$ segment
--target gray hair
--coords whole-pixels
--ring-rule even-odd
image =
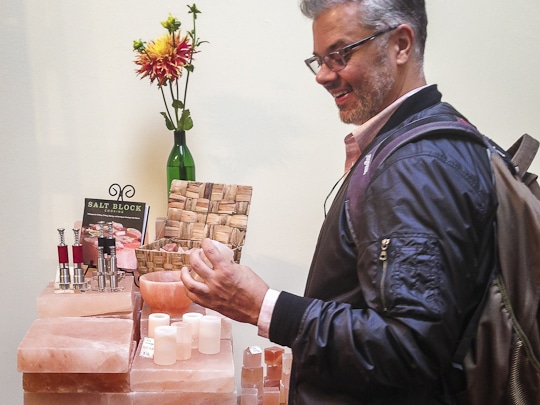
[[[418,61],[422,61],[424,52],[427,35],[427,17],[424,0],[300,0],[300,8],[303,14],[309,18],[316,19],[321,13],[338,5],[349,3],[357,3],[359,6],[359,23],[364,27],[376,30],[406,24],[412,27],[415,34],[415,38],[414,51],[417,57]]]

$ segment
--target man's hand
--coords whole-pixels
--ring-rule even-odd
[[[256,325],[263,300],[269,286],[247,266],[243,266],[226,259],[220,252],[217,246],[209,239],[204,239],[202,243],[202,249],[196,249],[190,255],[191,270],[196,274],[191,274],[187,267],[182,268],[181,277],[185,287],[187,296],[194,302],[204,307],[215,310],[228,317],[235,320]],[[213,269],[205,263],[203,254],[212,265]]]

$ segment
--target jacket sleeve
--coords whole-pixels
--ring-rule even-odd
[[[452,356],[468,317],[480,300],[489,275],[494,266],[493,224],[496,205],[488,155],[482,147],[468,141],[442,139],[435,141],[422,140],[403,147],[388,159],[375,173],[362,201],[363,215],[352,231],[358,236],[357,257],[357,276],[363,305],[354,307],[346,303],[304,298],[282,293],[276,304],[270,327],[270,340],[292,347],[294,360],[298,365],[298,381],[331,386],[358,393],[366,393],[375,386],[404,387],[434,385],[451,362]]]

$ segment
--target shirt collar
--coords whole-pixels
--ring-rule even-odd
[[[376,115],[361,125],[352,130],[344,139],[346,153],[345,168],[345,172],[349,171],[361,154],[364,149],[368,146],[383,127],[388,121],[392,115],[403,103],[407,99],[429,85],[416,88],[410,91],[399,98]]]

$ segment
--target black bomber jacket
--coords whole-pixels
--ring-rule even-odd
[[[322,226],[308,278],[304,298],[282,291],[275,306],[270,326],[270,340],[292,348],[293,362],[289,403],[294,405],[339,404],[394,404],[404,405],[453,404],[453,399],[446,386],[446,376],[451,366],[453,353],[470,316],[480,301],[495,265],[494,219],[497,204],[490,163],[485,147],[467,138],[443,135],[411,142],[392,154],[375,172],[362,198],[360,214],[354,210],[356,201],[349,199],[348,187],[352,176],[358,175],[362,167],[354,167],[343,183]],[[431,114],[458,112],[442,101],[436,86],[430,86],[413,95],[400,106],[371,144],[379,142],[395,128]],[[358,216],[353,222],[347,216],[352,214]]]

